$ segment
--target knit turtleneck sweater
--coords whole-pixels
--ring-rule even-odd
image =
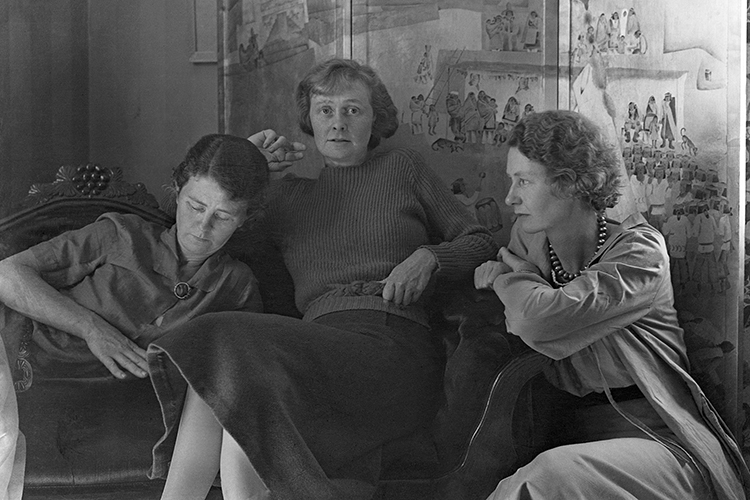
[[[488,231],[476,222],[419,154],[407,149],[397,149],[387,153],[371,155],[362,165],[324,168],[317,179],[284,178],[269,203],[267,217],[272,229],[272,237],[280,249],[294,282],[296,304],[307,320],[335,311],[358,309],[382,310],[426,324],[426,315],[420,301],[407,307],[400,307],[383,300],[381,280],[418,248],[427,248],[435,255],[438,265],[433,277],[451,280],[470,277],[477,265],[496,256],[497,247]]]

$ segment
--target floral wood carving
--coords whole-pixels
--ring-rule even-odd
[[[42,204],[54,198],[103,198],[118,199],[136,205],[142,205],[158,209],[159,205],[154,196],[148,192],[144,184],[140,183],[131,184],[124,181],[121,169],[104,167],[97,164],[90,163],[78,166],[64,165],[59,168],[54,182],[48,183],[33,184],[24,202],[25,206],[33,206]]]

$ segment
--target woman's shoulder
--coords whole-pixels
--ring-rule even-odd
[[[662,239],[661,233],[647,222],[643,215],[639,213],[636,213],[629,216],[621,222],[614,225],[614,230],[617,234],[621,234],[623,237],[636,238],[656,239],[657,240]]]
[[[423,156],[420,153],[413,149],[405,147],[397,147],[384,151],[381,155],[385,157],[408,162],[412,163],[416,163],[423,164],[425,160]]]
[[[285,205],[290,199],[300,195],[313,188],[317,179],[299,176],[293,173],[289,173],[281,177],[271,181],[267,195],[266,214],[271,213],[280,205]]]
[[[271,190],[278,189],[288,188],[292,186],[314,182],[314,179],[305,177],[299,175],[294,172],[286,172],[281,176],[277,178],[271,180],[270,185]]]
[[[640,213],[630,216],[618,225],[612,226],[613,237],[610,244],[604,250],[615,260],[621,260],[628,256],[636,259],[659,260],[668,260],[668,254],[665,241],[662,233],[646,222],[645,218]]]
[[[114,212],[109,212],[101,215],[97,218],[99,238],[105,240],[110,239],[121,249],[130,248],[134,251],[148,251],[145,249],[158,247],[162,234],[170,228],[157,223],[148,221],[135,214],[126,214]]]
[[[135,233],[152,232],[161,233],[166,227],[158,223],[148,221],[135,214],[129,214],[114,212],[108,212],[101,215],[97,218],[97,222],[102,221],[110,221],[115,229],[119,231],[125,231],[129,233]]]

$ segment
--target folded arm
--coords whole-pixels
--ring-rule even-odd
[[[488,230],[477,223],[461,204],[449,191],[438,176],[426,164],[422,157],[405,149],[402,154],[407,156],[412,167],[413,176],[412,185],[425,213],[429,233],[436,243],[423,246],[417,249],[406,259],[394,268],[384,282],[383,298],[399,305],[406,305],[417,301],[429,282],[433,274],[439,274],[442,278],[453,280],[469,277],[476,266],[495,255],[497,246]]]
[[[639,235],[613,245],[605,257],[564,287],[554,288],[537,273],[517,271],[497,275],[493,283],[493,288],[504,305],[508,330],[521,338],[534,349],[556,359],[561,359],[643,318],[653,306],[656,295],[669,285],[668,263],[665,249],[654,237]]]
[[[124,369],[139,377],[146,377],[148,367],[145,350],[139,347],[100,316],[61,293],[42,278],[43,269],[31,251],[27,250],[0,261],[0,302],[26,316],[32,319],[85,340],[92,353],[118,378],[125,378]]]

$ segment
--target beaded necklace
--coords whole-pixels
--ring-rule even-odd
[[[564,285],[576,278],[580,276],[582,271],[588,268],[595,255],[599,252],[607,238],[608,232],[604,213],[600,212],[597,216],[597,221],[599,230],[596,250],[589,261],[576,273],[570,273],[564,270],[560,261],[551,244],[548,241],[548,248],[552,270],[552,278],[555,285],[559,287]]]

